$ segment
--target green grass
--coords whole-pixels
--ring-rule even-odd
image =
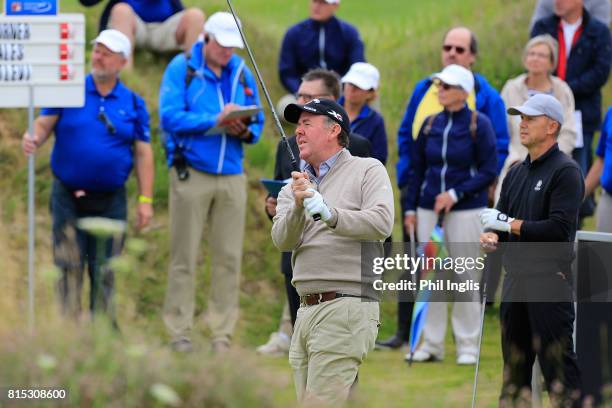
[[[83,355],[82,336],[91,344],[91,339],[79,331],[63,333],[57,326],[55,298],[51,276],[50,224],[47,206],[50,187],[49,146],[45,147],[37,159],[37,321],[40,328],[38,340],[22,332],[27,312],[27,226],[26,221],[27,177],[26,160],[20,153],[19,143],[27,118],[25,110],[5,110],[0,112],[0,246],[3,252],[0,262],[4,283],[0,288],[0,334],[6,333],[5,342],[0,342],[0,365],[18,370],[1,370],[0,383],[24,386],[38,381],[61,380],[81,393],[84,405],[106,406],[119,403],[113,393],[122,395],[138,407],[156,404],[142,390],[158,381],[172,385],[186,401],[198,401],[194,384],[204,383],[203,390],[211,390],[209,376],[224,375],[218,370],[206,377],[193,361],[210,368],[206,351],[196,353],[190,362],[162,351],[166,338],[161,313],[165,290],[169,247],[167,208],[168,174],[159,140],[157,95],[162,74],[169,57],[137,52],[134,71],[122,74],[122,79],[145,98],[150,113],[156,163],[155,198],[156,216],[153,229],[139,236],[149,244],[145,256],[129,253],[131,269],[117,275],[117,304],[120,324],[124,329],[121,339],[105,333],[109,345],[93,344],[99,355],[91,359],[91,378],[83,383],[80,370],[46,373],[29,358],[45,352],[64,355],[69,363]],[[389,0],[375,3],[364,0],[342,1],[339,16],[358,25],[366,46],[366,56],[381,72],[381,107],[386,121],[390,152],[388,171],[394,181],[397,156],[395,135],[413,86],[418,80],[440,69],[439,49],[444,32],[452,25],[470,26],[479,37],[480,53],[475,69],[482,72],[498,90],[507,79],[521,72],[520,54],[528,36],[527,27],[533,5],[531,0],[441,0],[433,2]],[[262,405],[292,406],[295,402],[290,369],[286,358],[270,359],[254,356],[253,348],[267,340],[269,333],[277,328],[284,295],[283,278],[279,271],[279,255],[269,239],[270,223],[263,212],[264,191],[257,180],[272,174],[278,135],[266,106],[267,123],[260,143],[247,149],[245,158],[249,190],[240,305],[242,309],[235,340],[241,349],[228,368],[241,384],[246,381],[245,391]],[[361,369],[359,406],[430,407],[467,406],[470,402],[474,368],[455,366],[451,332],[447,336],[446,362],[406,366],[401,352],[372,352]],[[307,1],[255,0],[234,0],[233,4],[242,20],[249,41],[274,101],[284,94],[276,70],[280,42],[287,27],[307,16]],[[478,406],[495,406],[501,380],[500,332],[496,316],[486,315]],[[210,285],[205,245],[203,245],[196,291],[198,316],[204,311]],[[95,36],[101,5],[87,10],[71,0],[62,2],[62,12],[86,12],[88,40]],[[122,362],[120,350],[143,343],[151,350],[150,358],[135,364]],[[395,304],[386,301],[382,305],[380,337],[386,337],[395,331]],[[184,3],[202,7],[208,15],[227,8],[224,0],[192,1]],[[243,389],[224,386],[220,397],[230,406],[243,406],[234,391]],[[111,384],[102,388],[109,395],[92,398],[88,381]],[[200,317],[196,317],[196,341],[204,345],[208,335]],[[137,382],[126,388],[114,388],[113,377],[119,375]],[[609,105],[612,98],[612,86],[604,88],[604,105]],[[394,233],[397,240],[400,236],[400,216],[398,211]],[[269,402],[259,393],[262,386],[273,399]],[[128,186],[134,201],[135,182],[132,178]],[[44,335],[60,340],[44,342]],[[590,219],[586,227],[594,227]]]

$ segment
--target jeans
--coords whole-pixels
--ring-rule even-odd
[[[85,264],[87,264],[90,283],[90,298],[89,307],[92,313],[100,308],[109,314],[110,318],[114,321],[114,312],[112,308],[112,299],[114,284],[114,274],[107,264],[111,257],[119,255],[123,246],[124,234],[117,238],[98,238],[78,228],[77,223],[79,218],[94,216],[127,221],[127,205],[125,188],[123,187],[105,197],[104,210],[96,213],[77,210],[73,193],[62,184],[59,180],[55,179],[52,186],[50,207],[53,223],[52,227],[54,264],[60,269],[61,274],[58,284],[58,291],[63,312],[78,314],[80,310],[80,294],[82,287]]]

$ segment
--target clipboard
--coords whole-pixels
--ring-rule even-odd
[[[249,105],[237,110],[230,112],[224,119],[219,126],[214,126],[204,133],[205,137],[206,136],[217,134],[221,134],[226,132],[226,128],[223,124],[223,122],[238,119],[245,118],[249,118],[256,115],[263,110],[261,107],[254,105]]]
[[[277,198],[280,191],[287,183],[286,181],[280,180],[276,180],[263,178],[259,181],[264,185],[271,197]]]

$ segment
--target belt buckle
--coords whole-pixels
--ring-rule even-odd
[[[321,293],[318,293],[314,294],[308,294],[301,297],[301,302],[300,300],[301,306],[312,306],[317,305],[323,302],[323,294]],[[316,303],[309,304],[309,299],[314,296],[315,296]]]

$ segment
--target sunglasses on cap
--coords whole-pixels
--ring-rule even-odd
[[[466,48],[461,46],[447,45],[443,45],[442,49],[446,52],[449,52],[454,48],[457,54],[462,54],[466,52]]]

